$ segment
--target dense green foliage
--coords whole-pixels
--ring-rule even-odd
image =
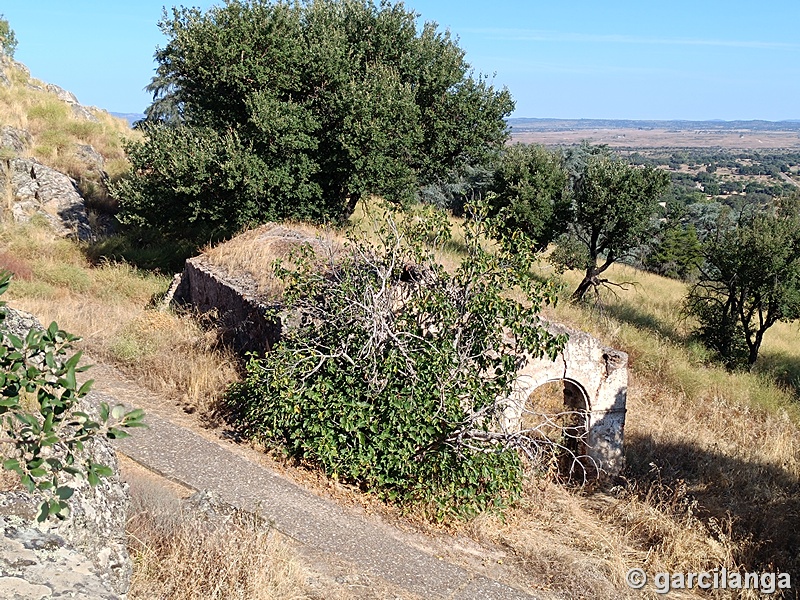
[[[387,213],[377,246],[354,239],[336,262],[307,250],[295,258],[293,268],[277,267],[277,273],[287,286],[285,296],[287,309],[282,340],[263,358],[249,361],[246,380],[232,389],[229,399],[246,433],[323,468],[329,475],[351,481],[401,503],[427,503],[435,515],[472,513],[501,504],[518,494],[522,478],[518,450],[535,459],[556,447],[540,437],[502,430],[497,423],[517,369],[518,352],[554,356],[566,340],[547,333],[536,317],[543,303],[554,301],[554,288],[534,281],[529,271],[532,248],[521,235],[493,254],[481,248],[488,224],[481,220],[467,220],[465,241],[468,254],[452,274],[433,258],[432,250],[446,239],[446,219],[409,219],[403,226]],[[524,294],[524,303],[510,298],[506,292],[514,286]]]
[[[560,241],[561,248],[570,248],[570,252],[554,256],[564,267],[585,269],[584,278],[573,293],[573,299],[581,300],[586,292],[609,282],[601,276],[612,264],[624,258],[641,244],[650,231],[658,200],[669,185],[669,175],[652,167],[636,167],[621,159],[615,158],[605,148],[592,148],[579,159],[573,186],[573,215],[565,234]]]
[[[693,223],[683,224],[680,219],[667,217],[656,235],[655,240],[644,259],[644,267],[651,271],[668,277],[685,280],[690,280],[697,274],[702,261],[702,246],[699,240],[696,228]]]
[[[755,364],[764,334],[778,320],[788,321],[800,318],[800,213],[796,202],[785,200],[765,211],[751,211],[741,214],[731,227],[721,227],[715,235],[707,240],[704,249],[704,263],[699,281],[691,290],[687,299],[687,309],[699,319],[698,337],[731,367]]]
[[[653,229],[652,218],[656,212],[658,200],[669,185],[669,175],[650,166],[638,167],[613,156],[608,148],[585,146],[563,153],[535,146],[517,145],[507,150],[500,161],[494,177],[493,189],[496,194],[491,201],[492,212],[502,223],[498,231],[506,237],[517,231],[531,240],[541,250],[557,237],[557,247],[550,259],[560,268],[585,270],[585,277],[573,294],[574,299],[580,300],[588,290],[610,282],[600,277],[614,262],[625,258],[642,244]]]
[[[203,13],[196,9],[177,9],[159,23],[169,42],[155,53],[159,68],[150,89],[157,95],[141,128],[146,139],[129,147],[132,175],[115,187],[124,220],[197,239],[228,234],[252,223],[288,218],[320,221],[347,218],[361,198],[373,193],[398,203],[414,198],[419,187],[481,162],[501,147],[507,136],[504,118],[514,107],[508,91],[496,91],[483,76],[474,76],[456,42],[429,22],[418,30],[415,13],[398,4],[368,0],[313,0],[299,3],[236,0]]]
[[[96,485],[100,477],[113,474],[109,467],[95,463],[82,454],[85,444],[100,434],[112,439],[126,437],[124,428],[143,426],[141,410],[126,411],[122,405],[111,407],[104,403],[100,405],[98,418],[76,408],[79,401],[90,391],[91,380],[78,386],[76,375],[88,367],[78,367],[81,353],[66,357],[77,338],[61,330],[54,322],[43,332],[33,329],[23,338],[16,336],[3,325],[7,314],[0,301],[0,443],[4,447],[3,468],[18,473],[22,484],[31,492],[37,491],[44,498],[40,506],[39,521],[51,515],[63,518],[68,510],[68,501],[74,489],[63,481],[63,473],[87,478],[91,485]],[[0,295],[8,288],[10,276],[3,273],[0,277]]]
[[[17,41],[16,36],[8,21],[4,19],[2,14],[0,14],[0,53],[13,58],[17,45]]]
[[[562,153],[547,150],[543,146],[516,144],[504,152],[495,171],[492,186],[492,215],[497,216],[505,236],[517,231],[533,240],[537,248],[544,249],[564,230],[571,217],[570,179]]]

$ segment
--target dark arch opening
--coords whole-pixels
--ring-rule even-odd
[[[576,459],[587,454],[586,438],[588,433],[588,419],[590,407],[585,393],[579,385],[569,380],[552,380],[534,389],[527,398],[523,409],[520,426],[524,430],[536,430],[539,434],[560,445],[561,449],[557,454],[559,475],[569,478],[575,476],[582,477],[584,473],[583,462]]]

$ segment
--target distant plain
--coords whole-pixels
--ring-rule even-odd
[[[580,144],[583,140],[616,148],[716,148],[750,150],[765,149],[789,149],[800,148],[800,121],[769,122],[761,121],[653,121],[605,120],[509,119],[513,142],[542,144],[548,146]]]

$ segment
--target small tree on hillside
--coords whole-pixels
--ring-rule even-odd
[[[571,206],[569,190],[569,175],[562,155],[541,146],[516,144],[504,152],[495,171],[492,187],[494,194],[490,199],[492,215],[496,217],[503,235],[511,235],[515,232],[520,232],[532,240],[538,249],[544,249],[563,231],[571,216]]]
[[[620,159],[614,158],[606,148],[591,148],[572,158],[574,168],[572,198],[572,216],[565,228],[566,232],[558,241],[559,247],[552,257],[556,264],[564,268],[585,270],[585,276],[572,295],[573,300],[581,300],[588,291],[610,282],[601,276],[612,264],[624,258],[641,243],[651,230],[651,218],[656,210],[658,200],[669,185],[669,174],[651,167],[635,167]]]
[[[115,187],[124,220],[152,227],[173,235],[199,238],[226,235],[254,222],[287,218],[322,221],[347,218],[361,198],[373,193],[399,203],[414,198],[419,186],[436,182],[455,169],[479,164],[503,146],[508,134],[504,119],[514,107],[508,92],[495,90],[483,76],[474,75],[455,40],[429,23],[418,29],[416,13],[384,0],[317,0],[292,3],[261,0],[233,0],[204,13],[197,9],[176,9],[159,23],[169,42],[156,52],[157,73],[150,87],[156,97],[143,127],[144,141],[129,147],[132,175]]]
[[[9,57],[13,58],[17,45],[17,41],[15,33],[10,27],[9,23],[1,13],[0,16],[0,53],[7,55]]]
[[[800,318],[800,217],[796,202],[784,201],[783,205],[772,207],[767,212],[741,214],[733,226],[721,229],[706,241],[700,279],[692,288],[687,298],[687,310],[698,318],[697,336],[730,367],[752,365],[756,362],[765,332],[778,321],[789,321]]]

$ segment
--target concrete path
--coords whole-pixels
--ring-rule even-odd
[[[195,490],[212,490],[228,503],[269,520],[277,530],[307,546],[315,555],[353,564],[362,570],[423,598],[461,600],[534,600],[532,596],[505,583],[493,580],[440,559],[399,539],[395,530],[387,524],[369,521],[362,515],[316,496],[283,477],[194,432],[152,412],[148,412],[147,421],[149,428],[136,430],[131,437],[115,442],[119,451],[151,470]],[[115,404],[123,400],[98,392],[92,392],[97,400]]]

